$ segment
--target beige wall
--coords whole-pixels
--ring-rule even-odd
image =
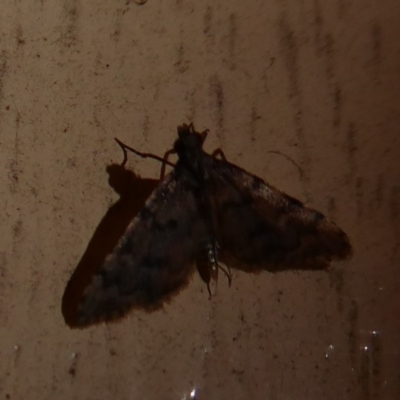
[[[0,282],[0,399],[184,399],[196,387],[199,399],[400,399],[399,302],[400,217],[399,146],[400,33],[398,1],[316,0],[184,1],[147,0],[142,6],[132,1],[2,1],[0,18]],[[109,245],[107,233],[119,237],[115,221],[125,219],[154,185],[154,181],[139,182],[129,197],[133,207],[114,207],[110,218],[106,211],[119,197],[108,184],[107,165],[120,162],[122,154],[112,138],[116,136],[139,149],[161,154],[174,142],[176,125],[193,120],[198,129],[211,129],[206,150],[221,146],[230,160],[332,217],[351,237],[355,253],[352,260],[334,266],[330,272],[249,275],[236,271],[231,289],[221,278],[217,295],[209,301],[204,283],[195,275],[191,284],[160,311],[150,314],[137,311],[118,323],[78,330],[68,327],[68,312],[61,302],[68,282],[103,217],[107,220],[93,249],[91,261]],[[130,156],[129,167],[144,178],[157,178],[159,164]],[[267,150],[279,151],[303,167],[304,176],[284,157],[274,154],[264,155]]]

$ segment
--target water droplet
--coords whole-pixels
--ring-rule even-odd
[[[193,388],[191,392],[190,393],[190,399],[196,399],[196,388]]]
[[[330,344],[327,349],[325,354],[325,358],[328,359],[335,349],[334,345],[332,344]]]
[[[184,395],[181,400],[196,400],[197,393],[197,389],[195,388],[194,388],[190,391],[189,395],[185,394]]]

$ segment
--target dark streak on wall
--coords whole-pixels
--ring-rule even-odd
[[[356,156],[357,146],[356,144],[357,132],[355,124],[351,121],[348,126],[347,133],[347,153],[348,157],[349,175],[349,183],[353,178],[354,176],[357,172]]]
[[[321,53],[323,48],[322,37],[322,29],[324,21],[322,16],[320,4],[319,0],[314,0],[314,38],[315,46],[317,54]]]
[[[371,29],[372,51],[372,55],[371,59],[373,79],[378,80],[380,72],[380,68],[382,56],[382,28],[378,21],[374,21],[372,24]]]
[[[289,85],[289,99],[291,100],[293,108],[293,117],[298,144],[301,152],[302,160],[302,165],[306,170],[309,166],[310,162],[307,143],[304,131],[304,127],[302,107],[302,100],[299,67],[299,49],[295,34],[288,21],[286,15],[283,15],[279,23],[279,31],[280,43],[284,60],[285,67],[288,75]],[[306,184],[309,178],[306,174],[303,178]]]
[[[356,196],[357,212],[357,216],[360,220],[363,216],[364,214],[364,203],[363,199],[364,195],[363,180],[363,178],[359,176],[356,179]]]
[[[236,15],[232,13],[229,17],[229,31],[228,35],[229,39],[229,46],[228,44],[229,52],[229,69],[233,71],[236,67],[235,62],[235,52],[237,36],[237,26]]]
[[[333,119],[333,126],[336,127],[340,127],[341,123],[342,116],[341,116],[343,105],[342,93],[341,88],[338,84],[335,85],[334,96]]]
[[[357,355],[359,340],[359,329],[358,322],[359,316],[358,305],[356,301],[352,299],[348,312],[348,319],[349,327],[348,334],[349,356],[351,365],[354,370],[357,364]]]
[[[224,93],[222,84],[218,76],[215,75],[209,80],[210,94],[213,104],[211,109],[214,109],[216,114],[217,126],[220,132],[223,130],[224,120]]]

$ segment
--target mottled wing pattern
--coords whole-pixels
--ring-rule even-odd
[[[204,158],[205,169],[208,172],[206,186],[212,202],[217,221],[217,237],[225,257],[233,258],[247,266],[243,269],[254,270],[264,269],[274,271],[288,268],[309,269],[320,269],[326,267],[331,260],[343,259],[350,255],[351,249],[348,238],[344,232],[319,212],[305,206],[299,201],[289,196],[266,183],[261,179],[230,163],[213,158],[205,153]]]
[[[187,283],[191,274],[195,270],[194,262],[202,246],[201,241],[207,235],[203,221],[198,214],[198,208],[190,180],[183,178],[177,179],[173,170],[154,191],[139,214],[131,223],[112,254],[105,261],[84,294],[78,313],[78,324],[85,325],[102,320],[109,320],[123,315],[129,308],[136,307],[154,309],[161,306],[163,302],[180,289]]]

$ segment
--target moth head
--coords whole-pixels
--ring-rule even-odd
[[[182,155],[183,153],[196,154],[200,151],[205,140],[208,132],[207,130],[201,133],[195,131],[193,123],[188,124],[190,125],[184,124],[178,127],[178,138],[175,142],[174,149],[178,155]]]

